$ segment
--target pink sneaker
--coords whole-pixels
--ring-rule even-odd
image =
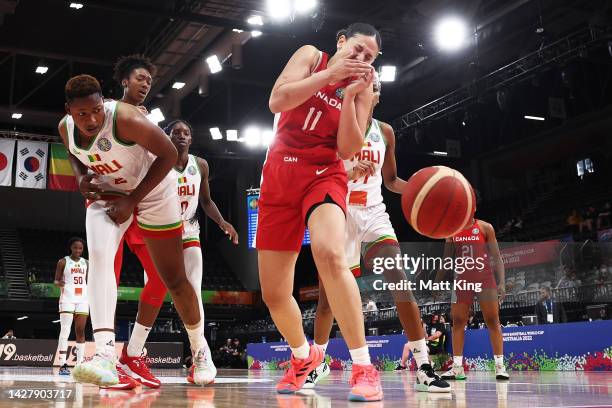
[[[276,387],[277,392],[281,394],[290,394],[294,393],[302,388],[311,371],[312,371],[322,363],[324,358],[324,351],[319,347],[311,344],[309,355],[306,359],[295,359],[292,354],[289,367],[282,378],[278,383]]]
[[[379,374],[375,367],[371,364],[366,366],[363,365],[353,364],[352,369],[352,375],[350,381],[352,388],[348,398],[351,401],[360,401],[364,402],[375,401],[379,401],[383,399],[383,394],[380,382]]]

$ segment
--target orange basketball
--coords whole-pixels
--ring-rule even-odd
[[[417,171],[408,181],[402,196],[402,207],[404,215],[409,224],[419,233],[428,237],[438,239],[448,238],[457,234],[471,219],[475,211],[476,199],[471,185],[459,171],[443,166],[432,166]]]

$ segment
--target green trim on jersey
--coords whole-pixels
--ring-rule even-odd
[[[137,143],[131,142],[127,142],[120,140],[119,135],[118,137],[116,122],[117,113],[120,101],[116,101],[115,104],[115,108],[113,114],[113,120],[112,131],[113,139],[118,143],[124,146],[131,147],[129,146],[133,146]]]
[[[73,119],[73,127],[72,138],[74,146],[78,149],[84,151],[89,151],[98,137],[98,133],[93,137],[92,138],[89,145],[85,148],[81,147],[77,141],[77,132],[79,135],[79,141],[80,139],[80,133],[78,128],[76,124]],[[66,122],[66,129],[68,133],[68,129],[67,120]],[[67,136],[70,137],[70,135]]]

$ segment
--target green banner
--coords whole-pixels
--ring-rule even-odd
[[[216,291],[204,290],[202,294],[203,303],[208,304],[253,304],[253,297],[251,292],[237,291]],[[33,297],[48,298],[59,298],[60,294],[60,289],[52,283],[33,283],[31,286],[31,293]],[[126,287],[118,286],[117,301],[138,301],[143,288],[131,287]],[[171,297],[167,293],[164,302],[171,302]],[[2,289],[0,285],[0,294]]]

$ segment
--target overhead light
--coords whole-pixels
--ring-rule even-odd
[[[537,116],[525,115],[524,118],[527,119],[532,120],[543,121],[546,119],[543,117]]]
[[[270,145],[274,138],[275,134],[273,130],[269,129],[265,130],[261,133],[261,143],[264,147],[268,147]]]
[[[183,82],[176,81],[172,86],[173,89],[178,89],[176,90],[183,88],[186,84]]]
[[[40,75],[47,73],[49,68],[46,66],[44,66],[40,65],[39,67],[38,65],[35,71],[38,74],[42,74]]]
[[[237,33],[241,33],[245,31],[243,30],[234,28],[232,31]]]
[[[237,130],[228,130],[227,129],[226,134],[227,141],[237,141],[238,139],[238,134]]]
[[[396,66],[386,65],[385,66],[381,66],[379,75],[381,83],[382,82],[391,82],[395,81],[396,75]]]
[[[79,9],[83,8],[83,4],[81,3],[71,2],[69,6],[71,8],[79,10]]]
[[[12,119],[21,119],[23,115],[21,114],[23,113],[13,113],[12,115]]]
[[[454,51],[458,50],[464,46],[467,40],[468,30],[465,22],[457,17],[446,17],[438,22],[435,28],[434,35],[436,43],[440,50],[445,51]]]
[[[262,17],[259,15],[253,15],[247,19],[247,23],[251,25],[256,25],[263,26],[264,24]]]
[[[153,123],[157,125],[158,123],[162,122],[166,119],[165,118],[160,108],[154,108],[146,117]]]
[[[261,142],[261,133],[260,129],[254,126],[251,126],[246,129],[244,133],[245,135],[245,143],[249,146],[254,147],[260,144]]]
[[[52,323],[59,323],[60,321],[60,319],[59,319],[52,321]]]
[[[206,61],[209,67],[211,74],[214,74],[221,71],[222,67],[221,63],[219,59],[216,55],[212,55],[206,59]]]
[[[223,137],[221,132],[219,128],[218,127],[214,127],[209,129],[213,140],[221,140]]]
[[[315,8],[316,8],[317,4],[317,0],[295,0],[295,4],[294,7],[296,12],[301,13],[305,13],[309,12]]]
[[[433,153],[432,154],[436,156],[447,156],[448,154],[447,152],[439,151],[433,151]]]
[[[262,32],[257,30],[253,30],[252,32],[251,30],[251,36],[254,38],[258,37],[262,35]]]
[[[291,14],[291,5],[289,0],[267,0],[267,4],[268,14],[272,19],[279,20],[288,19]]]
[[[15,319],[18,321],[24,320],[28,318],[28,316],[22,316]]]

